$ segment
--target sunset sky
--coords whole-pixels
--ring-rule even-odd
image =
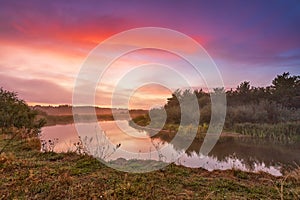
[[[89,53],[93,49],[102,41],[115,34],[129,29],[141,27],[162,27],[179,31],[191,37],[202,45],[214,60],[220,71],[226,88],[234,88],[241,82],[245,80],[250,81],[253,86],[265,86],[270,85],[273,78],[278,74],[289,72],[293,75],[300,75],[300,1],[159,1],[54,1],[31,1],[6,0],[0,3],[0,87],[17,92],[19,96],[31,104],[53,105],[62,104],[71,104],[74,82],[82,64]],[[107,92],[112,90],[110,83],[118,73],[130,65],[135,65],[141,63],[150,56],[160,61],[165,60],[172,60],[175,66],[189,73],[186,64],[168,53],[141,51],[133,55],[128,55],[113,64],[117,67],[111,73],[105,85]],[[161,104],[170,93],[170,89],[155,85],[139,89],[131,100],[134,108],[147,108],[153,104]],[[98,106],[109,106],[105,92],[96,98],[102,99]],[[141,75],[139,80],[141,85],[143,80]],[[192,86],[202,86],[201,83]]]

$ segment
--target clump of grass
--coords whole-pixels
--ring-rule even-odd
[[[272,124],[267,124],[247,123],[235,124],[234,127],[235,132],[246,135],[248,135],[261,138],[265,138],[283,143],[293,143],[299,141],[300,141],[300,122],[288,122],[284,123]]]
[[[55,139],[41,140],[40,139],[41,147],[41,151],[44,152],[53,152],[55,147],[58,142],[58,138],[53,138]]]
[[[293,196],[293,199],[300,199],[300,167],[296,163],[294,164],[298,167],[296,169],[289,171],[288,171],[281,177],[277,180],[274,180],[272,181],[275,186],[276,190],[278,193],[281,200],[286,199],[285,197],[289,196]]]
[[[32,138],[26,138],[24,142],[23,149],[28,151],[30,150],[34,150],[41,149],[41,140],[40,142],[39,138],[35,137],[30,137]]]
[[[74,143],[73,144],[75,148],[74,152],[80,155],[88,155],[88,153],[89,153],[87,149],[83,143],[83,142],[80,136],[78,137],[78,141]],[[85,138],[85,142],[87,145],[87,138]]]

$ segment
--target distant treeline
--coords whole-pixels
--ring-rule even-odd
[[[38,105],[31,107],[35,110],[37,110],[43,115],[52,115],[57,116],[66,115],[70,115],[74,114],[72,112],[73,107],[70,105],[49,106],[45,106]],[[83,114],[90,113],[90,109],[94,109],[97,115],[111,115],[112,113],[112,109],[110,108],[95,107],[89,106],[82,106],[76,108],[76,112],[79,113]],[[120,112],[124,111],[125,113],[125,109],[116,109],[119,110]]]
[[[44,118],[46,121],[46,126],[50,126],[58,124],[69,124],[74,123],[73,115],[72,111],[73,107],[69,105],[49,106],[43,106],[37,105],[31,108],[36,111],[37,111],[39,119],[40,118]],[[123,119],[125,120],[129,119],[127,114],[128,110],[124,109],[120,109],[114,108],[116,109],[98,107],[88,106],[79,106],[81,107],[76,107],[76,113],[80,114],[83,121],[84,122],[90,121],[90,120],[94,119],[91,111],[94,110],[97,116],[97,120],[100,121],[107,121],[114,120],[114,117],[112,113],[113,111],[118,114],[119,119]],[[144,115],[149,112],[148,111],[139,109],[135,110],[129,110],[130,115],[133,119],[134,118],[138,116]]]

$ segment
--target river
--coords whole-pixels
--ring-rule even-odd
[[[129,159],[152,160],[158,160],[166,162],[170,162],[174,160],[176,164],[193,168],[197,168],[201,167],[210,171],[217,169],[224,170],[233,168],[252,172],[263,171],[276,176],[282,175],[282,170],[288,167],[296,167],[296,163],[300,163],[300,144],[290,144],[290,145],[274,143],[270,141],[248,137],[225,136],[220,138],[210,153],[206,156],[201,155],[199,151],[201,144],[198,142],[193,142],[189,148],[185,151],[177,148],[165,139],[157,138],[151,139],[146,131],[137,130],[129,126],[127,121],[118,121],[119,126],[113,121],[103,121],[99,123],[103,131],[100,139],[95,133],[97,129],[89,124],[82,123],[77,125],[85,130],[84,136],[81,133],[81,141],[88,146],[89,151],[97,149],[99,157],[105,160],[115,160],[119,158]],[[51,142],[54,151],[59,152],[75,151],[78,147],[79,137],[74,124],[68,124],[66,125],[59,125],[44,127],[41,134],[41,138],[48,146]],[[162,155],[159,150],[167,146],[168,150],[167,155]],[[116,148],[105,148],[110,146]],[[99,150],[102,152],[100,157]],[[98,141],[96,142],[95,135]]]

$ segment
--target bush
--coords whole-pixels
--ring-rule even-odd
[[[33,110],[22,100],[18,98],[16,93],[5,90],[2,88],[0,88],[0,125],[1,131],[8,133],[13,131],[10,131],[16,128],[24,130],[21,132],[27,135],[35,135],[39,132],[41,127],[45,124],[45,120],[43,119],[36,120],[37,111]]]

